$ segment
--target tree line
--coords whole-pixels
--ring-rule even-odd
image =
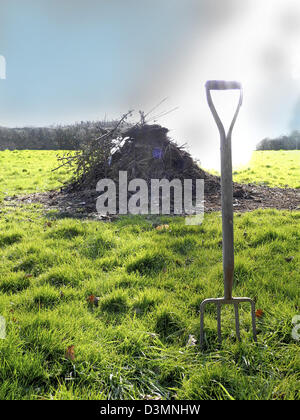
[[[0,150],[4,150],[6,149],[13,150],[17,149],[22,150],[26,149],[41,150],[76,150],[84,143],[88,141],[92,138],[96,138],[105,130],[111,127],[116,122],[112,121],[88,121],[67,125],[62,125],[46,127],[32,127],[14,128],[0,127]]]
[[[257,144],[256,149],[257,150],[300,150],[300,131],[295,130],[289,135],[283,135],[276,138],[270,139],[272,138],[266,138]]]

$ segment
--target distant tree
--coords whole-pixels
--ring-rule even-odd
[[[99,136],[106,129],[114,125],[114,121],[88,121],[86,122],[82,121],[71,125],[61,126],[63,125],[47,127],[34,127],[12,128],[0,127],[0,150],[10,149],[11,150],[18,149],[55,150],[59,149],[66,150],[78,150],[81,144],[86,143],[90,140]]]
[[[300,132],[296,130],[295,130],[289,135],[283,135],[273,139],[267,138],[264,139],[257,144],[256,149],[257,150],[299,150],[300,148]]]

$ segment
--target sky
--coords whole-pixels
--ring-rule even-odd
[[[204,85],[207,79],[238,80],[243,85],[244,101],[233,134],[233,161],[235,166],[248,162],[256,143],[265,137],[274,137],[300,128],[300,2],[295,0],[56,0],[0,0],[0,126],[38,126],[117,118],[130,109],[148,111],[165,98],[164,102],[152,115],[178,108],[156,121],[169,128],[171,137],[180,144],[186,144],[189,151],[207,168],[219,168],[219,134],[206,102]],[[216,92],[213,96],[218,110],[227,127],[230,123],[237,103],[236,92]],[[6,65],[5,80],[2,76],[5,61]]]

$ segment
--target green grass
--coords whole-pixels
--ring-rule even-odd
[[[31,193],[50,190],[60,187],[65,180],[69,177],[67,168],[61,168],[53,172],[50,171],[59,166],[57,159],[57,155],[62,155],[63,151],[53,151],[17,150],[12,151],[6,150],[0,152],[0,195],[9,195]]]
[[[241,183],[253,183],[265,185],[272,187],[283,187],[300,188],[300,150],[298,151],[255,151],[249,164],[234,171],[233,176],[235,181]]]
[[[0,339],[0,399],[142,399],[145,395],[160,396],[164,399],[299,399],[299,343],[292,338],[292,318],[299,313],[300,256],[300,212],[264,210],[235,215],[235,243],[236,263],[234,295],[254,297],[257,308],[263,311],[262,317],[257,318],[258,344],[252,342],[250,308],[241,304],[240,316],[242,343],[235,341],[233,308],[227,307],[222,310],[223,343],[218,347],[215,308],[208,306],[205,324],[205,350],[199,349],[199,311],[201,300],[223,295],[221,223],[220,213],[206,214],[202,226],[186,226],[182,218],[154,217],[124,217],[113,223],[59,217],[55,211],[47,212],[39,204],[14,207],[3,202],[0,209],[0,313],[6,320],[6,339]],[[66,350],[74,345],[75,359],[67,358]],[[191,334],[197,339],[197,346],[186,346]],[[155,223],[169,224],[169,229],[155,230]],[[100,297],[96,305],[88,298],[92,295]],[[45,186],[51,173],[44,170]],[[23,190],[32,188],[29,179]],[[19,174],[13,182],[23,182]]]

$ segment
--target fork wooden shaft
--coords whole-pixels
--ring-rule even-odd
[[[221,132],[221,189],[222,211],[222,224],[223,246],[223,267],[224,289],[224,299],[232,299],[232,293],[234,270],[234,248],[233,225],[233,197],[232,174],[231,142],[231,137],[225,136]]]
[[[233,193],[232,170],[232,161],[231,138],[232,131],[237,118],[243,97],[241,85],[237,82],[213,81],[208,81],[206,84],[206,91],[208,104],[219,130],[220,135],[221,163],[221,189],[222,211],[222,224],[223,246],[223,268],[224,290],[224,299],[232,299],[232,293],[234,273],[234,247],[233,224]],[[227,134],[216,110],[212,100],[210,90],[223,90],[226,89],[240,89],[240,99],[234,116]]]

